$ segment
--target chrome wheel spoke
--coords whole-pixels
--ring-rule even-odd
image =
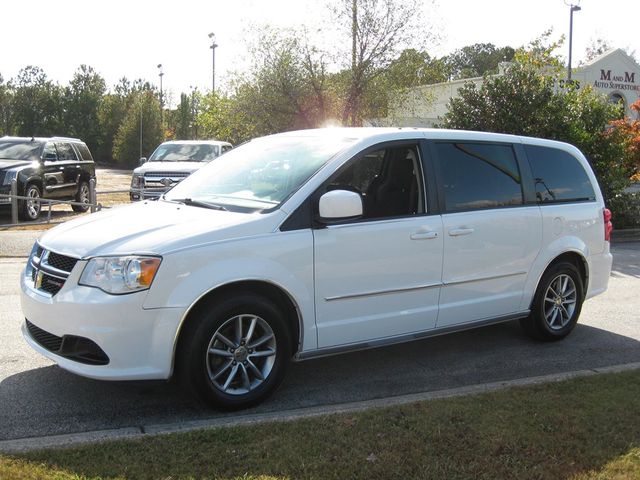
[[[251,321],[248,331],[245,338],[245,342],[248,344],[250,341],[253,335],[258,321],[257,317],[254,317]]]
[[[232,366],[233,362],[234,361],[230,360],[216,373],[212,375],[211,374],[211,378],[214,382],[216,380],[226,371]]]
[[[220,332],[216,332],[214,339],[216,338],[226,345],[231,348],[236,348],[237,344],[234,343],[227,338],[221,333]]]
[[[243,386],[248,392],[251,388],[251,384],[247,370],[244,365],[245,364],[239,364],[240,369],[242,374],[242,380]]]
[[[210,348],[209,351],[210,354],[215,355],[222,357],[228,358],[233,357],[233,353],[232,353],[228,350],[223,350],[215,348]]]
[[[275,355],[276,351],[272,349],[266,349],[268,350],[256,351],[254,352],[249,354],[248,357],[251,358],[269,357]]]
[[[249,369],[254,375],[254,376],[260,380],[264,380],[264,375],[263,377],[262,373],[258,367],[249,359],[248,361],[247,359],[247,365]]]
[[[260,346],[274,338],[274,334],[269,334],[260,338],[256,341],[248,345],[249,350],[250,349],[254,349]]]
[[[226,391],[229,387],[236,376],[239,370],[239,366],[237,364],[235,365],[234,365],[222,388],[223,391]]]

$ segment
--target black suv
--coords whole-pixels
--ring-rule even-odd
[[[87,205],[72,205],[75,212],[84,212],[88,210],[90,201],[89,188],[90,179],[95,179],[95,165],[90,152],[85,143],[77,139],[60,137],[44,138],[6,137],[0,137],[0,193],[9,194],[12,179],[17,179],[17,193],[30,199],[19,201],[19,215],[21,219],[36,220],[41,212],[41,203],[33,200],[40,198],[73,200]],[[0,204],[9,204],[10,200],[6,198],[0,198]]]

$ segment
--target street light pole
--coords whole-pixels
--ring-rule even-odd
[[[163,68],[162,64],[158,64],[157,67],[159,71],[160,87],[160,99],[159,97],[160,102],[161,124],[162,126],[163,124],[163,109],[164,105],[163,92]]]
[[[571,85],[572,71],[572,47],[573,25],[573,13],[581,10],[580,4],[568,4],[565,0],[565,4],[570,7],[570,21],[569,44],[569,51],[567,72],[567,76],[568,84]]]
[[[212,50],[212,93],[216,92],[215,91],[215,50],[218,46],[216,43],[215,38],[215,34],[212,32],[208,34],[208,36],[212,42],[209,48]]]

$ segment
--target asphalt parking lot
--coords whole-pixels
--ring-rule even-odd
[[[522,334],[517,323],[510,323],[374,350],[349,354],[294,364],[282,386],[271,399],[247,413],[272,412],[388,397],[579,370],[585,370],[640,361],[640,295],[640,242],[614,245],[614,267],[608,292],[585,303],[578,328],[564,342],[546,344],[533,342]],[[18,279],[26,259],[5,257],[0,262],[0,440],[159,424],[167,424],[241,415],[206,409],[195,402],[175,384],[160,382],[103,382],[82,378],[64,371],[30,349],[21,337],[20,326],[24,320],[20,312]],[[30,239],[25,233],[14,248],[29,249],[33,239],[33,232]]]

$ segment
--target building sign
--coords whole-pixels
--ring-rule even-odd
[[[636,72],[629,72],[625,71],[623,75],[614,73],[611,69],[600,69],[600,79],[594,81],[594,87],[598,88],[618,90],[623,90],[640,92],[640,85],[636,83]]]

